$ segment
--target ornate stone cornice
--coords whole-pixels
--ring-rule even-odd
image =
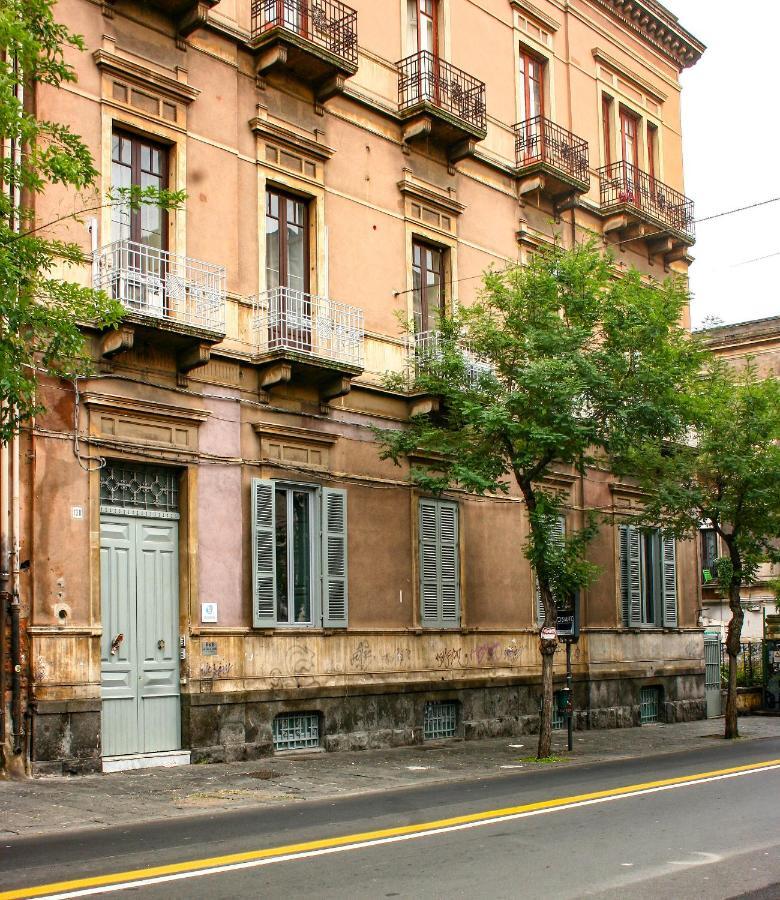
[[[200,94],[199,90],[173,77],[154,71],[147,66],[130,60],[124,57],[105,49],[99,49],[93,52],[94,62],[99,69],[113,76],[117,76],[186,104],[190,103]]]
[[[611,12],[614,16],[640,35],[678,65],[682,69],[692,66],[698,61],[706,46],[680,25],[678,18],[655,0],[591,0],[595,3]]]

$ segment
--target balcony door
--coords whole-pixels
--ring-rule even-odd
[[[266,193],[266,283],[269,307],[269,348],[286,347],[303,351],[311,351],[312,333],[312,300],[309,294],[308,210],[306,202],[297,197],[269,189]]]
[[[127,203],[112,206],[111,240],[115,243],[112,266],[115,296],[131,309],[142,314],[162,316],[168,314],[165,286],[166,281],[167,217],[164,210],[154,204],[143,204],[135,210]],[[167,149],[139,136],[117,131],[112,134],[112,172],[111,181],[113,189],[148,188],[163,189],[167,182]]]
[[[520,70],[520,148],[523,161],[530,162],[544,157],[542,143],[544,138],[543,125],[540,118],[544,116],[544,62],[521,47],[519,52]]]
[[[444,268],[444,251],[440,248],[416,240],[413,244],[413,309],[415,333],[418,337],[418,345],[424,349],[426,342],[435,340],[430,333],[437,329],[440,318],[445,313]]]
[[[639,206],[641,199],[640,193],[638,140],[639,119],[627,110],[621,107],[620,112],[621,142],[621,148],[624,165],[624,189],[627,201]]]
[[[438,0],[407,0],[407,23],[409,32],[408,39],[411,54],[418,54],[419,99],[437,102],[439,93],[439,80],[437,76],[439,49],[438,32],[439,28],[438,15]]]

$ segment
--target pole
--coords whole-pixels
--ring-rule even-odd
[[[573,705],[572,682],[571,653],[571,640],[566,640],[566,681],[571,707],[567,713],[567,744],[569,752],[573,751]]]

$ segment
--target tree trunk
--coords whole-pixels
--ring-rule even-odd
[[[729,663],[727,699],[725,714],[725,739],[733,739],[739,737],[737,711],[737,660],[741,643],[741,633],[744,615],[740,601],[741,575],[735,568],[735,574],[731,581],[729,588],[729,604],[732,616],[728,626],[726,644]]]
[[[540,640],[540,650],[542,662],[542,704],[540,717],[539,738],[537,753],[537,759],[548,758],[551,754],[552,728],[553,700],[553,669],[555,645],[548,641]]]

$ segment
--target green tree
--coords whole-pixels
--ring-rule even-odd
[[[686,432],[688,384],[700,366],[700,355],[680,323],[689,298],[681,282],[647,283],[637,271],[623,273],[591,243],[566,251],[557,248],[536,254],[529,265],[486,274],[479,301],[442,320],[435,347],[418,357],[413,389],[440,398],[439,411],[432,416],[414,416],[406,429],[377,431],[383,457],[396,461],[422,450],[436,461],[411,470],[413,482],[436,493],[454,486],[478,494],[506,493],[513,480],[523,499],[530,526],[529,538],[522,549],[535,571],[544,610],[544,628],[555,628],[558,598],[564,598],[591,581],[597,571],[585,553],[600,524],[595,513],[561,542],[554,531],[562,500],[543,480],[559,466],[582,471],[592,463],[619,466],[634,446],[679,438]],[[553,655],[557,642],[539,636],[542,665],[542,705],[538,751],[540,759],[550,755],[553,693]]]
[[[716,562],[719,591],[729,602],[731,617],[727,630],[728,688],[725,721],[725,738],[738,738],[737,703],[737,665],[744,614],[740,600],[741,588],[755,581],[761,563],[780,561],[778,542],[780,535],[780,382],[772,377],[761,379],[750,361],[740,372],[713,358],[697,386],[698,411],[695,447],[667,447],[663,453],[636,461],[649,498],[647,515],[675,531],[696,528],[708,521],[718,534],[727,553]]]
[[[40,372],[71,378],[90,370],[79,322],[104,327],[114,326],[122,316],[122,307],[104,294],[64,277],[62,273],[84,265],[86,257],[79,244],[62,239],[55,227],[109,204],[131,209],[147,203],[172,209],[182,201],[183,193],[136,188],[120,189],[101,196],[96,189],[98,174],[88,147],[67,125],[37,118],[31,98],[39,84],[54,88],[77,79],[65,53],[84,49],[84,40],[56,21],[53,14],[54,0],[0,0],[0,134],[5,150],[0,157],[0,179],[4,187],[0,195],[0,441],[6,441],[29,418],[42,410],[35,389]],[[34,199],[53,189],[74,200],[74,210],[49,222],[37,222]]]

